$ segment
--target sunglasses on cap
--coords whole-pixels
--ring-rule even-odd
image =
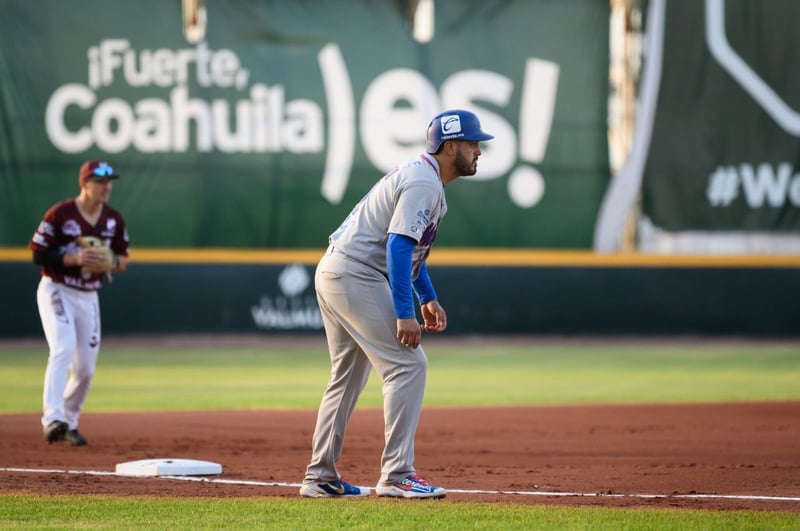
[[[92,170],[92,175],[99,177],[109,177],[114,176],[114,172],[112,167],[106,163],[102,163]]]

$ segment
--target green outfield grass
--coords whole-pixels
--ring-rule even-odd
[[[538,345],[532,341],[531,346],[435,345],[426,348],[430,364],[425,406],[524,405],[541,404],[602,403],[710,402],[800,399],[800,344],[765,343],[677,345],[635,344],[591,346],[586,344]],[[86,411],[179,410],[288,408],[316,408],[330,372],[325,348],[296,348],[174,347],[165,349],[107,348],[101,355],[93,388],[86,405]],[[0,413],[39,412],[42,381],[47,352],[38,347],[0,349]],[[377,407],[381,405],[380,381],[374,373],[358,405],[362,407]]]
[[[330,530],[335,529],[442,529],[465,530],[471,529],[526,530],[536,529],[559,530],[635,530],[657,529],[691,531],[729,530],[734,529],[795,530],[799,527],[797,513],[781,512],[611,509],[601,508],[542,507],[473,503],[443,505],[437,502],[384,500],[291,500],[275,498],[219,499],[174,499],[80,496],[39,497],[27,495],[8,495],[0,497],[0,521],[4,528],[39,529],[298,529]]]
[[[729,401],[800,400],[800,345],[792,343],[681,343],[561,344],[532,342],[528,345],[435,343],[426,347],[430,363],[426,406],[525,405],[587,403],[724,402]],[[405,502],[393,500],[317,500],[272,498],[222,499],[176,499],[85,496],[46,496],[0,493],[0,528],[203,529],[406,529],[665,529],[706,530],[751,529],[800,530],[797,512],[705,511],[551,507],[507,504]],[[323,341],[319,349],[299,345],[293,348],[213,347],[126,348],[107,346],[101,355],[94,386],[86,406],[86,412],[233,409],[316,408],[330,371]],[[46,353],[43,348],[0,346],[0,413],[39,413]],[[381,404],[380,384],[373,374],[358,407],[377,407]]]

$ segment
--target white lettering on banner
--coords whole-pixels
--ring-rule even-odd
[[[303,265],[295,264],[286,267],[278,276],[278,286],[283,294],[274,296],[266,295],[262,296],[259,304],[251,307],[251,315],[257,328],[267,330],[310,329],[319,330],[323,328],[322,318],[313,292],[302,295],[311,285],[311,278]]]
[[[752,209],[765,207],[774,208],[784,207],[787,203],[796,207],[800,206],[800,173],[793,174],[793,166],[789,163],[780,163],[776,167],[768,163],[762,163],[757,166],[745,163],[738,166],[725,166],[717,167],[709,177],[706,192],[707,200],[712,207],[726,207],[731,205],[743,191],[743,198],[747,206]]]
[[[498,107],[508,106],[513,89],[513,82],[504,76],[491,71],[479,70],[465,70],[452,75],[444,81],[441,90],[443,104],[444,108],[464,108],[471,109],[475,107],[474,101],[488,102]],[[480,180],[493,179],[506,174],[513,166],[517,157],[517,136],[513,128],[502,116],[481,108],[479,112],[482,128],[494,135],[496,140],[481,145],[483,153],[480,159],[478,173],[469,179]]]
[[[293,153],[319,152],[323,149],[322,112],[318,105],[308,100],[284,101],[282,87],[269,88],[259,83],[250,88],[250,99],[236,101],[233,105],[227,100],[217,99],[210,102],[196,98],[189,98],[188,90],[184,85],[173,88],[168,101],[155,98],[142,99],[133,105],[119,98],[109,98],[96,105],[96,95],[87,86],[71,84],[58,88],[51,97],[46,110],[45,127],[49,138],[55,147],[67,153],[87,152],[94,145],[107,153],[118,153],[130,148],[146,153],[159,152],[187,152],[190,147],[190,132],[194,126],[196,149],[201,152],[220,151],[229,153],[244,152],[274,152],[287,151]],[[70,107],[93,111],[87,118],[90,124],[71,131],[65,123],[65,114],[74,112]]]
[[[319,330],[323,328],[322,318],[316,303],[315,297],[309,295],[299,299],[290,299],[283,297],[272,298],[267,296],[263,297],[258,305],[252,307],[251,312],[255,326],[260,329],[267,330],[277,330],[306,329]]]
[[[242,69],[238,56],[231,50],[223,49],[214,51],[210,50],[205,42],[201,42],[193,49],[174,50],[166,49],[149,50],[145,49],[138,52],[130,48],[130,41],[122,39],[106,39],[97,46],[91,47],[88,52],[89,66],[89,86],[95,90],[112,84],[116,78],[115,73],[121,70],[122,77],[127,85],[135,87],[149,86],[168,87],[180,84],[185,84],[192,78],[202,87],[216,86],[225,88],[234,87],[238,90],[242,90],[246,87],[249,76],[248,70]],[[192,69],[195,75],[190,76]]]
[[[45,130],[53,146],[66,153],[83,153],[95,147],[107,153],[118,153],[131,149],[144,153],[182,153],[187,151],[234,153],[321,153],[325,148],[326,118],[319,103],[304,99],[287,99],[284,85],[249,84],[250,74],[233,50],[211,50],[204,41],[191,49],[134,49],[126,39],[106,39],[88,49],[88,85],[73,83],[58,87],[49,98],[45,114]],[[439,90],[420,72],[402,68],[385,70],[366,87],[357,118],[352,88],[345,61],[337,45],[331,42],[320,51],[318,60],[329,107],[326,162],[321,187],[322,196],[334,205],[340,203],[349,180],[356,148],[354,140],[358,131],[368,160],[381,171],[387,171],[398,161],[415,155],[424,149],[425,133],[418,125],[443,108],[466,108],[479,114],[483,128],[495,136],[496,141],[484,144],[478,173],[469,179],[489,181],[509,174],[508,191],[512,202],[523,209],[536,205],[544,195],[544,178],[532,165],[543,161],[550,133],[558,83],[558,65],[538,59],[528,59],[520,92],[520,134],[503,116],[482,107],[507,108],[515,94],[514,81],[493,71],[473,69],[455,72],[444,80]],[[169,94],[132,101],[106,96],[113,86],[123,82],[128,86],[170,89]],[[199,87],[217,87],[234,91],[237,100],[193,98],[188,91],[192,81]]]
[[[439,99],[434,86],[425,76],[414,70],[401,68],[386,71],[375,78],[366,89],[362,100],[359,125],[361,141],[367,156],[371,163],[382,172],[386,172],[393,168],[399,161],[418,155],[423,148],[425,130],[421,130],[420,125],[439,111]],[[400,101],[406,102],[405,106],[399,107],[395,105]]]

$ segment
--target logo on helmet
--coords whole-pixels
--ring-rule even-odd
[[[447,135],[448,134],[453,134],[461,132],[461,121],[459,115],[450,115],[446,116],[442,116],[440,120],[442,133]]]

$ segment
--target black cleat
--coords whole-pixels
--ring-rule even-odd
[[[66,432],[64,436],[64,440],[68,442],[73,446],[83,446],[88,445],[88,440],[75,429]]]
[[[56,442],[64,441],[68,430],[68,424],[62,421],[57,420],[50,423],[44,430],[44,439],[49,444]]]

